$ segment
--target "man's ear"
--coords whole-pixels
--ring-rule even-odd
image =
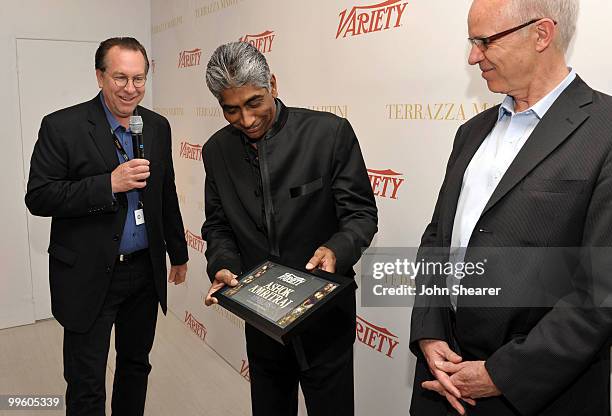
[[[555,23],[552,19],[546,18],[538,22],[536,28],[537,34],[538,36],[536,45],[536,49],[538,52],[542,52],[548,48],[553,41],[557,30]]]
[[[274,98],[277,98],[278,94],[277,88],[277,84],[276,79],[274,74],[272,74],[271,77],[270,81],[271,89],[271,93]]]
[[[96,76],[99,88],[102,88],[103,86],[103,73],[100,69],[96,69]]]

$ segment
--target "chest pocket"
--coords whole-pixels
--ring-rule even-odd
[[[293,187],[289,190],[291,198],[296,198],[316,191],[321,188],[322,188],[323,184],[323,176],[305,184],[299,186]]]
[[[568,193],[573,194],[580,194],[584,192],[587,184],[587,180],[574,180],[552,179],[547,179],[531,177],[532,178],[526,178],[521,187],[522,190],[529,191],[564,194]]]

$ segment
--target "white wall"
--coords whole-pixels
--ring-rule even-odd
[[[22,146],[16,52],[16,38],[24,38],[92,41],[98,42],[112,36],[135,36],[149,51],[151,42],[151,9],[149,0],[108,0],[102,1],[80,0],[22,0],[18,1],[3,1],[0,5],[0,92],[0,124],[2,128],[0,159],[0,197],[2,201],[0,211],[0,229],[2,233],[0,240],[0,328],[24,324],[33,321],[32,289],[29,253],[27,210],[23,201],[29,167],[30,151]],[[39,61],[40,77],[45,77],[47,67],[67,65],[71,62]],[[151,85],[143,103],[150,108],[152,100]],[[35,250],[46,250],[47,242],[37,242]],[[94,68],[94,56],[91,56],[92,83],[95,87]],[[39,100],[47,100],[44,95]],[[53,78],[47,81],[53,84]]]

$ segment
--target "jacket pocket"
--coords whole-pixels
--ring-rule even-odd
[[[587,182],[586,180],[574,180],[552,179],[547,179],[532,177],[528,177],[523,182],[521,188],[526,191],[532,191],[552,193],[568,193],[579,194],[584,192]]]
[[[49,255],[58,260],[70,266],[74,266],[76,262],[77,258],[77,254],[73,251],[58,244],[52,241],[49,246],[48,251]]]
[[[303,185],[298,186],[290,188],[290,194],[291,198],[295,198],[301,196],[311,193],[319,189],[323,186],[323,176],[316,179]]]

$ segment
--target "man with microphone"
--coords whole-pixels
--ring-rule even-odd
[[[144,96],[149,63],[145,49],[135,38],[109,38],[100,44],[95,55],[96,75],[101,92],[91,100],[44,116],[33,154],[25,201],[32,215],[52,217],[49,251],[49,273],[53,315],[64,328],[64,374],[67,384],[66,399],[67,415],[105,415],[105,375],[111,330],[114,325],[117,357],[113,388],[112,415],[143,415],[150,365],[148,356],[153,344],[158,306],[166,313],[166,251],[170,258],[169,283],[180,284],[185,280],[188,260],[187,249],[174,181],[170,126],[165,118],[138,105]]]

